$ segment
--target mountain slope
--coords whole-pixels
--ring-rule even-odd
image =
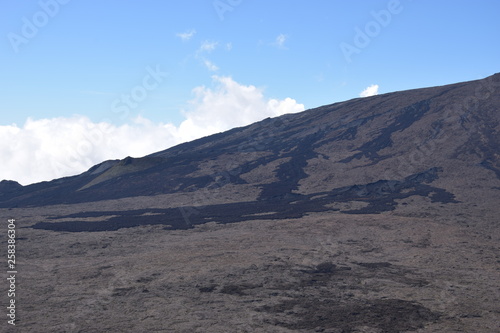
[[[482,80],[356,99],[260,122],[184,144],[141,158],[106,161],[79,175],[23,187],[14,181],[0,181],[0,213],[6,233],[15,227],[16,273],[20,293],[16,293],[17,326],[24,332],[288,332],[498,332],[500,233],[498,221],[500,191],[499,100],[500,78],[498,74]],[[13,240],[4,236],[2,247],[12,253]]]
[[[371,212],[393,209],[397,206],[395,200],[400,200],[417,194],[442,203],[465,201],[478,196],[475,192],[466,193],[473,183],[486,196],[498,195],[500,184],[500,100],[499,95],[500,73],[486,79],[444,86],[391,93],[367,98],[360,98],[263,121],[180,145],[142,158],[127,158],[122,161],[107,161],[80,175],[23,187],[14,186],[0,187],[0,207],[15,207],[81,203],[132,197],[188,193],[191,199],[182,205],[194,206],[215,195],[206,193],[229,190],[237,192],[238,202],[275,200],[287,203],[294,200],[304,202],[318,196],[330,197],[320,205],[358,201]]]

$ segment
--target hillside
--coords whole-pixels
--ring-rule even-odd
[[[184,144],[141,158],[127,158],[122,161],[107,161],[80,175],[22,187],[7,182],[0,195],[0,206],[5,208],[95,202],[136,197],[185,196],[189,198],[172,207],[160,205],[156,208],[176,208],[180,205],[192,211],[194,206],[218,205],[231,203],[238,210],[247,205],[251,211],[258,205],[265,211],[268,204],[281,205],[280,214],[296,216],[342,203],[342,208],[348,204],[356,208],[342,210],[351,213],[378,213],[394,209],[407,210],[413,208],[404,201],[418,196],[422,200],[429,200],[432,207],[438,207],[437,203],[454,206],[491,205],[488,209],[494,209],[498,195],[500,172],[499,96],[497,91],[500,78],[498,74],[487,79],[438,87],[399,92],[333,104],[291,115],[270,119]],[[296,203],[290,214],[283,213],[290,202]],[[236,215],[222,218],[231,221],[240,218]]]
[[[498,221],[500,192],[500,73],[480,80],[359,98],[262,121],[180,145],[140,158],[106,161],[82,174],[23,187],[14,181],[0,181],[0,214],[3,220],[16,218],[19,280],[18,325],[25,332],[390,332],[498,332],[499,309],[500,238]],[[6,237],[0,246],[7,248]]]

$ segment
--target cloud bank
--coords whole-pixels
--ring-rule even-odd
[[[378,95],[379,86],[374,84],[368,87],[360,93],[359,97],[368,97],[376,95]]]
[[[0,179],[16,180],[23,185],[78,174],[87,170],[93,165],[109,159],[121,159],[127,156],[139,157],[168,148],[177,144],[240,126],[247,125],[265,118],[303,111],[305,106],[290,98],[281,100],[266,98],[261,88],[240,84],[229,77],[213,76],[213,84],[209,87],[201,86],[193,89],[194,98],[188,102],[187,110],[181,110],[185,118],[178,126],[168,123],[155,123],[140,116],[123,125],[117,125],[106,122],[92,122],[89,118],[79,115],[47,119],[28,119],[22,127],[16,125],[0,126],[0,153],[3,159],[0,169]]]

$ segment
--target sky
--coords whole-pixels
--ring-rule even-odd
[[[500,0],[463,1],[425,0],[290,0],[286,1],[252,0],[187,0],[183,1],[155,0],[22,0],[2,0],[0,15],[0,157],[0,179],[14,180],[24,185],[78,174],[105,160],[144,156],[180,143],[264,119],[346,100],[403,90],[441,85],[484,78],[499,71]]]

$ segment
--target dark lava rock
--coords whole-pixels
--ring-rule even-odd
[[[344,304],[332,299],[320,300],[313,300],[305,298],[304,300],[296,299],[284,302],[272,307],[267,307],[262,310],[272,313],[286,313],[294,309],[299,308],[303,309],[294,315],[298,320],[291,322],[279,321],[275,324],[294,330],[337,329],[341,332],[358,332],[358,327],[368,327],[381,330],[386,333],[395,333],[415,330],[423,327],[425,323],[436,321],[440,316],[419,304],[399,299],[373,300],[358,301]]]
[[[336,267],[336,265],[330,262],[324,262],[316,266],[316,270],[313,272],[318,273],[333,273]]]

